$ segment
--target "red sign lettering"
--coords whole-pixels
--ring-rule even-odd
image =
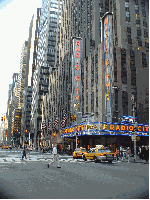
[[[76,65],[75,68],[76,70],[80,70],[80,66],[78,65]]]
[[[77,81],[79,81],[79,76],[76,76],[75,79]]]
[[[76,53],[76,58],[79,58],[80,56],[80,54],[78,53]]]
[[[80,45],[80,41],[76,41],[76,45],[79,46]]]
[[[76,50],[77,51],[81,52],[80,51],[79,47],[78,46]]]

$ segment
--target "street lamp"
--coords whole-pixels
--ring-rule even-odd
[[[138,124],[139,123],[135,122],[135,105],[136,107],[134,100],[134,96],[132,93],[131,97],[133,108],[133,114],[134,120],[133,118],[134,128],[134,140],[133,138],[134,144],[134,162],[136,159],[136,130],[138,126]]]

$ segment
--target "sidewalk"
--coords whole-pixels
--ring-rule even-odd
[[[130,157],[129,160],[130,164],[131,162],[134,163],[140,163],[149,164],[149,160],[148,162],[145,160],[139,158],[139,157],[138,155],[136,159],[135,162],[133,157]],[[121,159],[121,157],[119,157],[119,161],[122,162],[128,162],[128,159],[127,158]]]

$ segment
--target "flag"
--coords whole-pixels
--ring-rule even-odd
[[[46,127],[45,119],[42,124],[42,129],[45,129]]]
[[[66,118],[65,114],[62,115],[61,128],[63,128],[67,119],[67,116]]]
[[[59,121],[58,121],[57,117],[55,117],[54,124],[55,127],[57,125]]]

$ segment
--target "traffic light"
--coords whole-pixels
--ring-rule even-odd
[[[107,93],[106,96],[106,100],[108,103],[109,99],[109,93]]]
[[[5,120],[5,115],[4,117],[4,122]]]
[[[27,131],[29,130],[25,129],[25,133],[29,132]]]
[[[1,117],[1,121],[3,121],[3,117]]]
[[[56,133],[53,133],[53,137],[57,136],[56,135]]]

